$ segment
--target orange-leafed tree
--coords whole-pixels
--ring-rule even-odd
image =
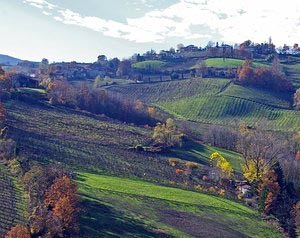
[[[271,169],[273,170],[268,171],[268,173],[264,176],[263,181],[263,186],[267,187],[266,188],[266,196],[264,204],[264,211],[266,214],[270,214],[272,210],[276,205],[277,199],[280,192],[280,186],[278,180],[277,174],[276,174],[275,170]]]
[[[31,238],[31,235],[29,229],[26,227],[18,224],[18,225],[15,226],[11,228],[9,232],[6,234],[5,238]]]
[[[68,232],[73,231],[77,231],[78,227],[77,226],[77,220],[78,206],[79,199],[77,193],[77,188],[75,182],[70,179],[69,177],[64,175],[56,180],[46,192],[44,203],[51,212],[52,210],[54,216],[58,217],[62,222],[63,231]]]
[[[56,179],[49,189],[47,190],[44,202],[45,205],[51,208],[54,208],[56,204],[61,198],[66,197],[70,197],[74,199],[76,198],[77,187],[76,186],[75,182],[71,180],[68,176],[65,175],[60,178]]]

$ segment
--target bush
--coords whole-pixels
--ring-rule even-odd
[[[180,161],[179,159],[174,158],[170,158],[168,161],[170,166],[174,167],[178,165]]]
[[[199,165],[197,163],[193,162],[186,162],[185,165],[186,168],[189,169],[195,169],[199,167]]]

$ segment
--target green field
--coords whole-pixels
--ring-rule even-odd
[[[166,63],[161,61],[155,60],[147,60],[149,61],[144,61],[136,63],[131,66],[134,68],[148,70],[154,70],[159,69],[166,65]]]
[[[245,61],[240,59],[224,58],[226,59],[220,58],[212,58],[204,60],[206,65],[208,66],[206,67],[226,68],[236,68],[243,65]],[[266,67],[269,65],[261,63],[257,62],[253,62],[253,67]]]
[[[79,190],[83,198],[83,204],[85,208],[81,221],[82,237],[177,237],[208,237],[217,238],[221,235],[225,238],[244,238],[242,237],[270,238],[283,237],[274,228],[262,221],[258,213],[238,203],[222,198],[195,192],[157,185],[150,183],[129,179],[86,173],[80,172],[78,178]]]
[[[184,147],[179,149],[173,149],[171,153],[168,155],[172,158],[177,158],[188,161],[192,161],[200,164],[209,166],[210,164],[210,155],[215,152],[218,152],[229,161],[233,168],[235,172],[241,173],[242,169],[241,165],[244,163],[243,159],[241,155],[235,152],[215,147],[209,146],[193,141],[188,141]]]

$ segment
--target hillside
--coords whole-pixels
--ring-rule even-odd
[[[24,210],[25,212],[24,195],[22,190],[19,186],[15,178],[12,177],[3,165],[0,165],[0,237],[3,237],[12,226],[20,223],[22,224],[24,220]]]
[[[221,236],[225,238],[244,238],[248,237],[265,238],[270,238],[283,237],[276,230],[262,221],[258,213],[238,203],[233,202],[220,197],[168,187],[157,185],[136,180],[113,177],[87,173],[80,173],[79,180],[79,190],[84,199],[84,204],[87,209],[85,214],[82,218],[82,237],[103,237],[180,237],[208,237],[217,238]]]
[[[22,61],[23,60],[21,60],[17,58],[12,57],[7,55],[0,54],[0,65],[16,65]]]
[[[273,93],[252,88],[247,88],[232,84],[229,80],[223,79],[197,79],[193,79],[178,81],[172,81],[154,84],[132,85],[117,86],[109,89],[128,96],[132,98],[152,103],[179,119],[184,119],[198,122],[233,126],[240,121],[245,121],[253,126],[257,122],[265,122],[268,129],[277,130],[292,130],[300,126],[299,116],[299,112],[290,109],[290,100],[284,95]]]
[[[181,149],[172,150],[170,154],[160,155],[141,153],[128,150],[129,146],[146,143],[151,132],[146,129],[124,124],[91,114],[75,111],[67,108],[50,106],[42,100],[39,105],[15,100],[10,100],[5,103],[7,110],[11,137],[17,141],[19,150],[21,155],[29,155],[31,159],[48,163],[58,161],[79,172],[78,182],[81,195],[83,199],[83,212],[80,219],[82,237],[114,237],[118,236],[127,237],[194,237],[200,235],[208,235],[212,238],[216,234],[224,233],[225,237],[248,237],[253,235],[253,227],[257,227],[261,232],[261,237],[282,237],[265,223],[261,219],[257,213],[239,204],[220,198],[203,194],[172,188],[165,187],[141,181],[135,179],[140,179],[167,184],[173,181],[183,183],[186,176],[176,175],[174,168],[169,165],[168,158],[174,158],[196,162],[200,165],[208,165],[210,153],[218,151],[228,158],[238,173],[242,162],[241,157],[236,153],[192,142]],[[39,91],[30,91],[40,96]],[[197,173],[201,174],[201,166]],[[215,217],[219,217],[218,221],[214,221]],[[210,229],[203,229],[204,225]]]

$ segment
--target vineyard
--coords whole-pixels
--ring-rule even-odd
[[[114,92],[117,92],[127,96],[132,99],[138,99],[145,102],[156,102],[174,100],[185,98],[187,97],[201,94],[202,95],[217,93],[225,87],[230,81],[225,79],[189,79],[188,80],[170,81],[158,83],[144,84],[137,84],[117,86],[109,88]]]
[[[135,238],[140,237],[163,237],[167,238],[184,237],[205,237],[218,238],[221,233],[223,238],[245,238],[249,237],[264,238],[277,238],[282,237],[275,229],[263,221],[258,213],[253,210],[238,203],[223,198],[205,194],[198,192],[194,192],[171,187],[161,186],[142,181],[87,173],[79,173],[78,182],[79,186],[79,190],[84,200],[85,212],[81,219],[82,238],[97,237],[131,237]]]
[[[174,81],[152,84],[117,86],[110,89],[134,99],[138,99],[155,105],[179,119],[191,120],[197,122],[234,126],[242,120],[252,125],[263,120],[266,125],[266,129],[283,130],[292,130],[299,127],[300,123],[299,119],[300,113],[290,109],[291,105],[290,100],[287,96],[268,92],[251,88],[247,88],[235,85],[224,79],[189,79],[191,80]]]
[[[290,131],[300,127],[300,123],[299,119],[300,113],[297,111],[280,109],[264,104],[259,103],[241,98],[232,97],[217,95],[213,95],[209,96],[201,96],[191,97],[175,101],[165,102],[158,103],[159,106],[177,117],[200,122],[215,124],[234,126],[238,124],[241,121],[245,121],[250,125],[255,126],[256,122],[265,122],[265,129],[282,130]]]
[[[24,199],[22,190],[17,185],[17,183],[14,178],[10,177],[6,169],[0,166],[0,237],[4,237],[4,236],[11,227],[19,223],[22,224],[23,220],[24,212],[25,210],[23,202]]]

